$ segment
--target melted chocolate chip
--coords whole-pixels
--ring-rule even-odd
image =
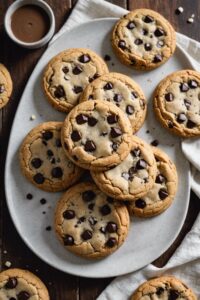
[[[144,209],[146,206],[146,202],[142,199],[137,199],[135,202],[135,206],[138,208]]]
[[[18,282],[17,278],[15,277],[10,277],[4,287],[6,289],[13,289],[17,286]]]
[[[104,131],[100,133],[100,136],[105,136],[109,133],[105,131]]]
[[[135,28],[136,26],[134,22],[130,21],[127,25],[126,27],[131,30]]]
[[[111,213],[111,207],[110,209],[109,205],[106,204],[104,205],[100,208],[100,211],[103,216],[107,215]]]
[[[113,98],[114,101],[118,103],[122,101],[122,95],[120,94],[115,94]]]
[[[113,88],[113,84],[110,82],[109,82],[105,84],[103,88],[105,89],[103,90],[111,90]]]
[[[79,124],[83,124],[87,122],[88,120],[88,116],[81,114],[80,114],[76,116],[76,122]]]
[[[160,199],[163,200],[168,197],[169,194],[168,193],[166,189],[160,189],[158,194],[159,194]]]
[[[118,47],[122,49],[122,50],[126,49],[126,44],[124,40],[120,40],[118,43]]]
[[[17,300],[27,300],[32,296],[26,291],[21,291],[17,296]]]
[[[79,66],[75,66],[77,67],[74,67],[72,71],[74,75],[78,75],[84,70]]]
[[[52,169],[51,173],[52,177],[57,178],[61,178],[63,176],[63,172],[61,168],[60,167],[56,167]]]
[[[131,105],[127,105],[126,109],[126,113],[130,115],[132,115],[134,112],[134,107]]]
[[[118,122],[118,116],[114,114],[110,114],[109,116],[108,114],[107,121],[109,124],[113,124]]]
[[[136,164],[136,168],[139,170],[144,169],[146,169],[147,165],[146,161],[142,159],[138,160]]]
[[[196,80],[189,80],[188,84],[191,89],[194,89],[198,87],[198,84]]]
[[[113,142],[112,145],[112,147],[113,151],[117,151],[118,147],[119,147],[118,143]]]
[[[164,41],[161,40],[157,42],[157,47],[160,48],[164,46],[165,45]]]
[[[54,155],[52,151],[53,150],[48,149],[50,150],[47,150],[47,154],[50,158],[51,157]]]
[[[174,126],[173,122],[172,121],[168,121],[168,128],[173,128]]]
[[[130,168],[129,171],[128,171],[131,178],[127,178],[129,179],[133,179],[133,175],[137,172],[136,166],[135,168],[134,166]]]
[[[110,55],[106,54],[104,57],[105,62],[106,61],[110,61],[111,59]]]
[[[169,102],[173,101],[174,99],[174,95],[172,93],[169,93],[165,94],[165,100]]]
[[[137,45],[139,45],[143,44],[143,41],[142,40],[138,38],[139,39],[137,39],[133,42]]]
[[[70,234],[69,236],[68,234],[64,236],[63,241],[65,246],[72,246],[74,243],[74,239]]]
[[[26,199],[31,200],[33,197],[34,196],[30,193],[29,192],[26,196]]]
[[[43,184],[45,180],[44,176],[40,173],[38,173],[34,175],[33,180],[38,184]]]
[[[112,127],[110,133],[112,138],[116,138],[122,135],[122,131],[118,128],[116,128]]]
[[[135,148],[135,149],[131,151],[131,154],[135,157],[136,157],[140,156],[141,152],[142,151],[138,148]]]
[[[101,233],[105,234],[106,232],[106,231],[105,227],[101,227],[100,230]]]
[[[120,175],[126,180],[129,180],[129,173],[128,172],[124,172]]]
[[[143,21],[146,23],[152,23],[154,20],[154,18],[148,15],[144,17]]]
[[[151,145],[156,147],[157,145],[158,147],[159,141],[155,139],[155,141],[154,139],[151,143]]]
[[[93,95],[89,95],[88,99],[91,100],[95,99],[94,98],[94,96]]]
[[[0,94],[2,94],[5,90],[5,88],[3,84],[0,84]]]
[[[98,121],[97,119],[93,117],[89,117],[88,120],[88,125],[92,127],[96,125]]]
[[[184,99],[184,103],[187,109],[188,111],[191,105],[191,101],[187,99]]]
[[[63,213],[63,218],[66,219],[73,219],[75,216],[75,214],[74,210],[65,210]]]
[[[84,146],[84,150],[88,152],[92,152],[96,150],[96,146],[94,142],[91,140],[87,140]]]
[[[53,138],[53,133],[50,131],[45,131],[43,132],[42,133],[42,138],[47,141]]]
[[[165,33],[163,29],[159,28],[158,28],[154,31],[154,35],[157,37],[163,36]]]
[[[187,119],[186,115],[184,113],[180,113],[177,117],[177,122],[180,123],[184,123]]]
[[[76,142],[80,140],[81,138],[81,137],[80,133],[76,130],[74,130],[71,135],[71,137],[72,141]]]
[[[156,293],[159,297],[164,291],[164,288],[160,287],[158,287],[156,291]]]
[[[145,43],[144,47],[146,51],[151,51],[152,49],[152,45],[149,43]]]
[[[106,246],[110,248],[113,248],[117,243],[117,242],[116,238],[111,237],[111,238],[108,239],[106,243]]]
[[[31,161],[31,165],[36,169],[40,168],[40,167],[42,164],[43,163],[41,159],[39,158],[33,158]]]
[[[91,226],[95,225],[97,223],[97,219],[95,217],[91,216],[88,218],[88,220]]]
[[[148,30],[146,29],[142,29],[142,34],[146,36],[147,34],[148,36]]]
[[[82,193],[82,199],[87,202],[91,201],[95,199],[96,195],[92,190],[88,190]]]
[[[166,180],[166,179],[162,174],[158,174],[160,175],[157,175],[155,182],[161,184],[165,182]]]
[[[64,66],[62,70],[66,75],[69,71],[69,70],[67,66],[66,66],[65,67]]]
[[[54,95],[56,98],[60,98],[65,97],[65,92],[63,86],[59,85],[60,86],[57,86],[54,92]]]
[[[57,148],[58,148],[62,147],[61,140],[62,139],[57,138],[59,139],[56,139],[55,143]]]
[[[93,210],[95,205],[94,203],[90,203],[88,206],[88,209]]]
[[[83,89],[81,86],[74,86],[73,90],[75,94],[79,94],[80,93],[84,90]]]
[[[107,199],[108,202],[112,204],[114,201],[112,197],[108,196]]]
[[[81,234],[81,238],[84,240],[88,240],[92,238],[92,231],[88,230],[86,230]]]
[[[187,83],[181,83],[180,86],[180,91],[183,92],[187,92],[189,89],[189,87]]]
[[[186,125],[187,127],[187,128],[191,129],[195,127],[196,125],[193,121],[189,120],[188,120]]]
[[[88,54],[84,54],[79,57],[79,61],[82,63],[88,63],[91,59],[89,55]]]
[[[177,290],[171,289],[169,292],[169,298],[167,299],[172,300],[176,300],[179,296],[179,292]]]
[[[114,233],[117,232],[117,224],[113,222],[108,222],[107,226],[106,227],[106,231],[110,233]]]
[[[79,218],[78,223],[79,224],[83,223],[84,221],[85,223],[86,218],[83,216]]]
[[[157,63],[161,62],[163,58],[162,57],[160,54],[157,54],[154,56],[153,63]]]

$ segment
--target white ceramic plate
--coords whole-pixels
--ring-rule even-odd
[[[110,277],[128,273],[143,267],[161,255],[172,243],[178,234],[183,224],[188,207],[190,186],[189,181],[189,165],[182,154],[179,139],[169,134],[155,119],[152,109],[152,93],[158,82],[168,74],[179,69],[191,68],[190,62],[182,51],[178,48],[173,56],[167,63],[155,70],[147,72],[141,72],[135,71],[119,63],[111,49],[110,40],[111,30],[117,19],[101,19],[86,23],[64,34],[50,46],[40,60],[32,74],[25,89],[16,114],[11,133],[7,156],[5,176],[7,203],[14,223],[20,235],[31,250],[43,260],[52,266],[67,273],[89,277]],[[73,47],[87,47],[93,50],[103,57],[107,54],[111,55],[112,61],[108,63],[110,70],[123,73],[131,77],[141,85],[148,100],[148,116],[143,127],[137,134],[148,142],[158,138],[161,148],[165,150],[176,164],[179,177],[179,188],[173,205],[164,213],[151,219],[133,219],[127,240],[121,248],[109,257],[98,261],[89,261],[78,257],[65,250],[57,239],[53,230],[49,232],[45,230],[46,226],[53,225],[54,207],[61,194],[46,193],[36,188],[23,177],[19,167],[18,150],[23,139],[28,132],[39,123],[52,120],[64,120],[65,114],[55,111],[46,100],[43,94],[41,86],[41,77],[44,67],[52,57],[64,49]],[[32,193],[34,197],[32,201],[26,200],[26,193]],[[41,205],[39,201],[42,197],[48,200],[47,205]],[[33,113],[37,119],[30,122],[30,117]],[[46,215],[41,213],[46,210]],[[145,132],[149,130],[149,135]]]

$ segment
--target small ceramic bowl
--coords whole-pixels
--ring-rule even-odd
[[[47,3],[42,0],[18,0],[13,3],[8,9],[5,15],[4,23],[5,29],[9,37],[17,44],[21,46],[26,48],[33,49],[39,48],[45,45],[52,37],[55,31],[55,18],[53,12],[51,8]],[[21,7],[27,5],[36,5],[43,9],[49,17],[50,23],[49,31],[47,33],[43,38],[35,42],[29,43],[23,41],[17,38],[13,33],[11,27],[11,19],[14,12]]]

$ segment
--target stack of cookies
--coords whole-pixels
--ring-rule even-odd
[[[26,136],[20,150],[20,161],[23,173],[34,185],[46,191],[54,192],[67,190],[62,196],[58,203],[55,214],[55,230],[61,243],[70,251],[87,258],[99,258],[107,256],[119,248],[127,237],[130,220],[129,215],[135,215],[141,217],[150,217],[160,214],[170,206],[174,198],[177,188],[177,177],[176,168],[166,153],[159,149],[151,146],[134,134],[141,128],[146,117],[147,103],[143,92],[139,85],[126,75],[118,73],[110,73],[106,64],[98,55],[89,49],[81,48],[65,50],[51,60],[44,71],[43,80],[43,88],[47,98],[54,108],[68,114],[63,122],[47,122],[39,125]],[[117,22],[112,34],[112,43],[115,53],[123,63],[137,69],[146,70],[156,68],[167,61],[175,50],[175,32],[169,23],[159,14],[147,9],[140,9],[129,13]],[[180,71],[168,77],[161,82],[155,92],[154,103],[155,112],[162,124],[174,133],[185,137],[199,135],[200,129],[199,102],[200,88],[200,75],[193,71]],[[86,170],[90,171],[91,178],[86,181]]]

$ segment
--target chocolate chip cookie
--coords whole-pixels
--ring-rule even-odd
[[[186,137],[200,136],[200,73],[193,70],[181,70],[173,73],[168,76],[160,82],[155,91],[154,98],[154,110],[157,117],[161,124],[171,132],[182,137],[188,138]]]
[[[0,109],[6,105],[10,98],[12,92],[13,86],[11,77],[9,72],[6,67],[2,64],[0,64]]]
[[[152,149],[149,145],[139,138],[135,136],[132,136],[131,145],[131,151],[125,159],[116,167],[102,172],[92,171],[91,174],[95,182],[100,189],[108,195],[119,200],[127,200],[132,201],[140,198],[146,194],[152,187],[154,183],[156,175],[156,162],[153,153]]]
[[[172,162],[168,156],[161,150],[157,148],[153,147],[154,156],[156,160],[157,166],[156,178],[153,186],[145,196],[129,203],[128,206],[129,213],[141,217],[149,217],[157,215],[165,211],[171,204],[174,198],[177,188],[177,183],[178,179],[175,165]]]
[[[112,37],[112,45],[115,52],[121,62],[136,69],[143,70],[153,69],[158,67],[169,59],[175,51],[176,41],[175,31],[169,22],[157,12],[147,9],[136,9],[126,15],[118,21],[113,30]]]
[[[94,183],[81,183],[70,188],[61,198],[57,206],[55,217],[55,229],[59,239],[69,251],[86,258],[100,258],[108,255],[112,253],[120,247],[124,241],[128,233],[129,225],[129,215],[125,205],[114,202],[113,200],[98,189]]]
[[[36,187],[40,188],[46,191],[54,192],[64,190],[78,180],[82,172],[82,171],[67,158],[63,150],[61,143],[61,128],[63,124],[62,122],[47,122],[39,125],[30,131],[24,140],[21,146],[20,151],[20,160],[21,168],[23,173],[29,181],[33,183]]]
[[[112,103],[106,102],[99,100],[92,101],[87,101],[79,104],[70,112],[64,122],[62,130],[62,143],[68,157],[76,164],[86,169],[104,170],[118,164],[127,156],[130,151],[132,130],[130,122],[122,110]]]
[[[134,133],[141,127],[145,119],[147,107],[145,97],[143,92],[137,83],[127,76],[119,73],[109,73],[103,75],[89,84],[81,95],[80,102],[88,100],[103,100],[111,102],[118,106],[121,110],[122,109],[131,122],[132,128]]]
[[[40,279],[32,273],[26,270],[18,269],[9,269],[0,273],[0,299],[3,300],[33,300],[31,299],[38,300],[50,300],[49,295],[46,287]]]
[[[131,300],[149,300],[153,299],[156,300],[160,299],[165,300],[197,300],[196,296],[190,288],[184,283],[178,279],[172,276],[162,276],[164,277],[160,277],[147,281],[138,287],[138,288],[135,292],[130,299]]]
[[[108,72],[107,66],[103,59],[91,50],[82,48],[73,48],[62,52],[56,56],[52,59],[47,66],[44,72],[43,79],[43,87],[46,95],[48,99],[55,109],[65,112],[69,111],[76,105],[81,94],[86,86],[95,79],[101,75]]]

